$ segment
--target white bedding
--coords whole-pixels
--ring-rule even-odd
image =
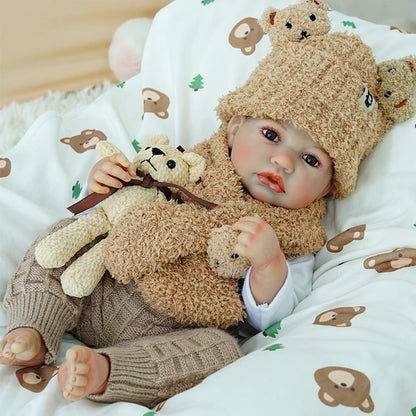
[[[299,415],[358,415],[362,413],[385,416],[416,416],[416,268],[410,264],[416,263],[416,116],[394,127],[361,166],[356,193],[342,201],[330,201],[325,223],[329,240],[351,227],[365,225],[365,231],[339,251],[325,248],[318,253],[313,293],[298,306],[293,313],[264,334],[258,334],[243,345],[245,357],[209,377],[201,384],[168,400],[161,409],[150,409],[130,403],[99,404],[86,400],[74,403],[62,399],[55,377],[41,393],[36,394],[23,389],[18,383],[14,368],[0,367],[0,399],[2,415],[67,415],[71,412],[81,415],[248,415],[260,414]],[[0,300],[4,296],[7,282],[28,245],[41,230],[55,220],[69,215],[65,208],[72,203],[97,156],[89,147],[73,147],[61,139],[79,135],[85,130],[98,130],[130,156],[134,154],[133,139],[141,143],[154,133],[165,133],[176,143],[188,148],[211,134],[219,126],[213,110],[218,97],[241,84],[270,46],[266,36],[256,44],[255,52],[247,56],[228,42],[228,35],[236,23],[247,17],[258,17],[270,3],[280,8],[297,1],[279,0],[198,1],[176,0],[157,15],[148,38],[141,74],[112,89],[92,104],[75,110],[62,117],[50,111],[39,118],[15,147],[0,157],[11,161],[11,172],[6,177],[0,172],[0,216],[2,235],[0,242]],[[331,10],[332,31],[356,32],[372,48],[377,62],[416,54],[416,35],[408,35]],[[154,98],[153,89],[165,96],[151,111],[143,106],[142,89],[146,89],[145,98]],[[316,371],[334,366],[331,373],[332,382],[318,384],[315,378]],[[392,271],[379,272],[373,268],[382,253],[391,253],[380,258],[393,266]],[[0,334],[6,330],[6,312],[0,310]],[[68,335],[64,339],[61,357],[68,346],[77,341]],[[341,322],[341,326],[324,325],[313,323],[328,317],[327,324]],[[347,384],[331,392],[337,378]],[[320,314],[340,307],[337,320],[331,320],[335,313]]]

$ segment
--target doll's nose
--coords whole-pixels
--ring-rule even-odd
[[[284,172],[289,174],[293,173],[295,165],[295,161],[293,153],[289,150],[282,150],[272,156],[271,161],[273,164],[279,166]]]

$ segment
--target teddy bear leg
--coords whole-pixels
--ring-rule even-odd
[[[104,240],[103,239],[71,264],[64,272],[61,276],[61,284],[64,292],[69,296],[78,297],[88,296],[94,289],[102,277],[105,271],[104,260]]]
[[[57,268],[65,265],[69,259],[73,257],[82,247],[91,242],[98,236],[110,230],[111,226],[104,212],[101,208],[96,208],[88,214],[81,217],[67,226],[48,236],[38,244],[35,251],[36,259],[41,266],[45,268]]]

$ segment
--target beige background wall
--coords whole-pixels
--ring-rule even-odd
[[[158,9],[170,2],[170,0],[0,0],[0,107],[8,104],[12,101],[24,101],[45,94],[50,90],[68,91],[102,83],[106,79],[113,79],[108,63],[107,54],[113,33],[120,24],[131,18],[142,16],[153,16]],[[326,0],[330,6],[347,14],[354,15],[378,23],[400,26],[412,32],[416,32],[416,0]]]
[[[12,100],[23,101],[45,94],[49,90],[59,90],[64,91],[78,89],[91,85],[102,83],[106,79],[113,79],[108,64],[107,54],[113,33],[120,24],[131,18],[142,16],[153,16],[158,9],[170,2],[170,0],[0,0],[0,106],[9,104]]]

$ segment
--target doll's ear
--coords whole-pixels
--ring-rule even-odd
[[[232,117],[228,123],[227,128],[227,136],[228,144],[229,148],[232,148],[233,143],[234,139],[235,136],[238,131],[243,123],[246,117],[238,115],[236,115]]]

